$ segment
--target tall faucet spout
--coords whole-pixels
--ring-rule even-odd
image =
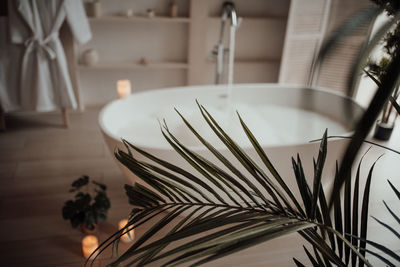
[[[232,77],[233,70],[234,42],[234,32],[238,27],[240,22],[236,12],[235,6],[233,2],[227,1],[222,4],[221,27],[218,45],[214,48],[213,52],[216,56],[217,60],[216,71],[216,84],[220,84],[222,80],[223,68],[224,60],[225,56],[224,54],[229,51],[229,63],[230,67],[228,73],[228,82],[232,80],[232,78],[229,79],[229,77]],[[231,29],[230,41],[229,49],[225,49],[224,42],[224,33],[226,21],[229,17],[231,21],[230,29]]]
[[[239,26],[238,25],[238,20],[236,11],[235,6],[233,2],[228,1],[223,3],[223,11],[222,20],[226,20],[228,16],[228,14],[231,19],[231,25],[235,27]]]

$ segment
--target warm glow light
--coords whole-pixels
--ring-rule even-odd
[[[92,235],[86,235],[82,240],[82,248],[83,254],[86,259],[95,251],[98,246],[98,240],[96,236]],[[97,252],[92,256],[93,257],[97,255]]]
[[[129,80],[118,80],[117,83],[117,88],[118,98],[123,98],[128,96],[131,92],[131,84]]]
[[[133,225],[128,228],[128,229],[132,229],[127,233],[121,236],[120,238],[123,242],[127,243],[133,241],[134,239],[134,232]],[[119,230],[123,229],[128,223],[128,220],[126,219],[124,219],[119,222]],[[124,232],[126,231],[125,229]]]

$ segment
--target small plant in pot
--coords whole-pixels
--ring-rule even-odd
[[[382,78],[387,74],[387,70],[392,60],[400,50],[399,51],[400,37],[400,28],[399,23],[395,23],[395,28],[387,33],[384,37],[382,41],[382,53],[381,57],[377,60],[370,60],[367,66],[364,70],[365,74],[373,80],[379,88],[382,86]],[[396,118],[398,114],[395,109],[396,102],[399,95],[399,85],[393,92],[391,97],[385,104],[382,110],[381,117],[376,123],[374,135],[374,138],[380,140],[387,140],[389,139],[394,128]]]
[[[83,175],[72,183],[71,188],[68,192],[76,193],[73,200],[66,201],[62,209],[63,218],[70,221],[73,228],[80,226],[82,231],[86,233],[93,233],[96,229],[98,223],[107,219],[107,212],[110,207],[110,201],[106,194],[106,186],[93,180],[90,183],[89,176]]]
[[[384,141],[389,140],[394,128],[396,119],[398,114],[394,109],[392,104],[388,102],[385,106],[385,107],[382,111],[381,119],[376,122],[375,130],[373,136],[375,139]],[[392,97],[396,100],[399,95],[398,93],[398,89],[396,89],[396,95]]]
[[[389,140],[392,133],[395,125],[395,121],[398,115],[394,106],[398,98],[400,93],[398,86],[394,91],[391,98],[386,102],[382,110],[381,116],[379,120],[377,120],[373,137],[378,140],[382,140],[384,141]],[[379,87],[381,83],[380,84],[379,78],[385,70],[386,67],[390,60],[386,57],[383,57],[378,64],[372,63],[368,66],[368,70],[364,70],[367,76],[371,78]]]

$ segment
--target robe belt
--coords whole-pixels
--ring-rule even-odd
[[[29,38],[24,42],[26,49],[27,52],[30,51],[35,48],[38,48],[46,54],[52,60],[56,58],[56,53],[53,48],[49,45],[51,42],[55,41],[58,36],[56,33],[54,33],[49,35],[44,39],[38,38],[37,36],[33,36]]]
[[[49,60],[53,60],[57,57],[55,49],[55,45],[59,40],[58,33],[53,33],[44,38],[40,38],[36,36],[33,36],[27,39],[24,43],[25,47],[25,51],[23,56],[21,68],[20,89],[20,102],[22,106],[30,106],[32,101],[38,101],[34,99],[21,98],[27,88],[28,88],[37,92],[40,90],[45,90],[42,88],[38,88],[37,84],[32,85],[34,86],[25,86],[29,84],[37,83],[38,77],[34,75],[41,75],[38,73],[32,72],[31,65],[29,64],[30,58],[31,53],[40,53],[47,57]],[[31,93],[25,94],[35,96],[36,93]],[[37,65],[38,71],[40,71],[41,67]],[[54,43],[54,48],[49,44]]]

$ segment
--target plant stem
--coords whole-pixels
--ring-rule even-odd
[[[398,77],[400,70],[400,52],[393,59],[389,65],[386,73],[382,78],[382,85],[376,93],[371,103],[358,123],[354,134],[343,155],[338,175],[339,181],[332,190],[332,192],[339,192],[347,177],[351,177],[350,172],[359,150],[365,139],[369,133],[376,119],[384,105],[391,95],[397,84]],[[331,198],[329,205],[330,210],[333,206],[334,198]],[[339,194],[332,194],[330,195],[338,197]]]

